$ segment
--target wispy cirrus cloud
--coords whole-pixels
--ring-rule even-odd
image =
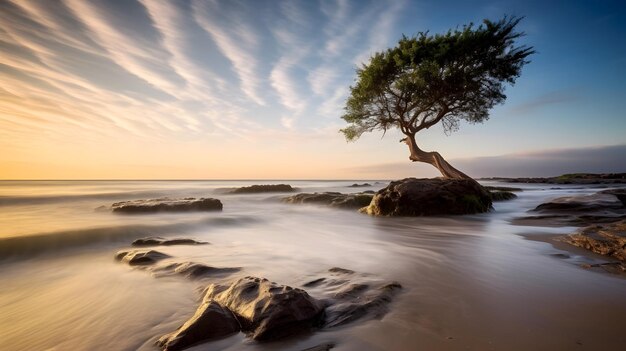
[[[224,11],[220,11],[221,4],[215,1],[193,1],[193,18],[206,32],[210,34],[220,50],[230,61],[240,81],[241,89],[246,96],[259,105],[267,104],[260,94],[262,80],[258,72],[258,63],[254,51],[258,49],[259,39],[253,30],[238,13],[231,13]]]

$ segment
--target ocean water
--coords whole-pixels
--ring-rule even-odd
[[[226,195],[222,189],[257,184],[290,183],[302,192],[379,190],[388,182],[369,180],[370,188],[349,188],[349,184],[366,181],[0,181],[0,350],[157,350],[154,341],[182,324],[196,310],[201,289],[212,281],[194,281],[179,277],[156,278],[146,271],[113,261],[116,251],[127,248],[134,239],[147,236],[186,237],[208,241],[211,245],[159,247],[176,262],[192,261],[218,267],[242,267],[241,272],[214,281],[225,281],[247,275],[262,277],[296,287],[334,267],[343,267],[387,281],[398,281],[404,286],[383,318],[357,321],[341,328],[318,332],[269,343],[252,342],[240,334],[214,342],[199,345],[190,350],[300,350],[326,342],[336,343],[335,350],[592,350],[621,349],[626,341],[626,280],[619,276],[583,270],[578,264],[583,254],[570,253],[571,259],[556,259],[553,254],[563,252],[547,243],[525,239],[525,235],[556,235],[574,232],[572,227],[549,228],[512,225],[510,221],[552,197],[595,193],[597,188],[575,186],[525,185],[517,200],[495,203],[493,212],[474,216],[417,218],[376,218],[350,211],[311,205],[283,204],[279,200],[287,194]],[[225,204],[223,212],[134,215],[117,215],[101,208],[118,201],[160,197],[217,197]]]

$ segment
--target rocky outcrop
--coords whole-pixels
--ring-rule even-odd
[[[115,256],[116,260],[127,263],[132,266],[139,265],[151,265],[163,259],[171,257],[169,255],[153,250],[127,250],[123,251],[119,251]]]
[[[244,332],[248,333],[251,338],[257,340],[266,340],[278,338],[309,329],[318,323],[322,315],[323,307],[304,290],[276,284],[265,279],[250,277],[246,277],[236,281],[229,286],[217,285],[210,285],[204,297],[204,302],[214,301],[231,310],[237,317]]]
[[[254,185],[245,187],[235,188],[227,193],[234,194],[248,194],[261,193],[284,192],[292,192],[297,190],[290,185],[286,184],[277,184],[273,185]]]
[[[362,211],[371,215],[384,216],[424,216],[472,214],[486,212],[491,209],[492,202],[489,192],[472,179],[425,179],[407,178],[405,179],[391,182],[387,187],[380,190],[376,193],[369,206]]]
[[[361,187],[369,187],[372,185],[368,183],[357,184],[359,183],[355,183],[349,186],[350,187],[354,187],[352,188]]]
[[[626,218],[626,209],[618,199],[613,195],[600,192],[592,195],[560,197],[539,205],[531,211],[529,211],[532,215],[515,219],[514,224],[529,224],[534,225],[538,224],[551,225],[568,225],[585,226],[593,224],[608,223],[615,222]]]
[[[238,271],[242,268],[236,267],[214,267],[194,262],[183,262],[181,263],[173,263],[163,266],[157,267],[152,271],[158,275],[156,276],[171,275],[180,275],[192,279],[197,279],[209,277],[221,276],[233,273]]]
[[[210,243],[205,242],[197,241],[192,239],[184,238],[179,238],[167,239],[159,237],[148,237],[146,238],[141,238],[136,240],[132,242],[132,246],[140,247],[149,246],[161,246],[184,245],[205,245]]]
[[[626,188],[618,188],[616,189],[610,189],[602,191],[599,193],[613,195],[621,202],[623,206],[626,206]]]
[[[159,199],[137,200],[119,202],[112,204],[111,208],[114,213],[127,214],[141,214],[161,212],[176,212],[199,211],[221,211],[223,206],[220,200],[212,198],[184,198],[180,199],[160,198]]]
[[[185,349],[199,343],[209,341],[213,339],[221,338],[240,331],[240,325],[233,313],[219,304],[213,301],[204,301],[196,311],[194,315],[173,333],[165,335],[157,341],[157,345],[161,347],[164,351],[176,351]]]
[[[302,284],[324,297],[320,300],[314,299],[304,290],[274,283],[266,279],[251,277],[241,278],[228,285],[212,284],[205,289],[204,297],[195,314],[177,330],[160,338],[157,344],[165,350],[177,351],[205,341],[225,336],[240,330],[246,333],[250,338],[260,341],[276,339],[304,331],[321,328],[327,329],[343,325],[364,317],[381,318],[388,310],[388,305],[401,286],[397,283],[384,282],[374,279],[369,275],[358,274],[351,270],[336,267],[330,269],[324,276]],[[317,346],[309,350],[327,350],[335,346],[331,343]]]
[[[574,174],[565,174],[557,177],[535,178],[484,178],[487,180],[493,180],[502,181],[510,183],[537,183],[560,184],[626,184],[626,173],[611,173],[603,174],[581,173]]]
[[[626,263],[626,219],[615,223],[600,225],[593,225],[580,230],[578,233],[567,236],[565,241],[573,245],[584,248],[596,253],[614,258]]]
[[[350,209],[357,209],[369,205],[374,195],[363,193],[344,194],[337,192],[325,192],[323,193],[302,193],[287,197],[281,200],[286,203],[299,204],[316,204],[327,205],[332,207]]]

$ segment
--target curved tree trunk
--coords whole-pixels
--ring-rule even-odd
[[[457,179],[473,179],[450,165],[438,152],[426,152],[420,149],[416,144],[414,136],[408,136],[403,140],[408,145],[410,152],[409,159],[414,162],[423,162],[431,164],[440,171],[444,178]]]

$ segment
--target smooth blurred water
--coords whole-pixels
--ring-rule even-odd
[[[356,322],[340,329],[316,333],[278,342],[260,344],[246,340],[241,334],[199,346],[193,350],[299,350],[329,341],[337,343],[335,350],[587,350],[620,349],[625,342],[626,278],[582,270],[573,258],[565,261],[550,256],[559,251],[547,243],[525,240],[520,234],[564,234],[576,229],[511,226],[510,220],[552,197],[595,193],[598,189],[572,186],[556,189],[544,184],[526,185],[516,200],[494,204],[494,212],[474,216],[423,218],[374,218],[352,211],[309,205],[282,204],[279,199],[287,194],[227,195],[221,189],[256,184],[289,183],[303,192],[328,191],[351,192],[381,189],[387,182],[366,181],[375,186],[361,189],[347,187],[356,181],[50,181],[42,182],[0,181],[0,350],[155,350],[154,340],[175,329],[195,311],[201,288],[209,284],[177,277],[155,278],[148,273],[113,261],[114,252],[127,247],[136,238],[147,236],[189,237],[207,241],[212,245],[162,247],[158,250],[170,254],[172,262],[193,261],[220,267],[243,267],[242,271],[229,278],[251,274],[296,287],[336,266],[399,282],[405,287],[383,319]],[[223,212],[137,215],[117,215],[99,208],[117,201],[163,197],[217,197],[225,204]]]

